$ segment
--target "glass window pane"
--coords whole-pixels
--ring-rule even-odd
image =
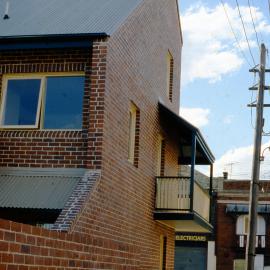
[[[44,116],[44,129],[82,129],[82,106],[83,102],[84,82],[84,77],[80,76],[76,76],[72,77],[47,77],[46,96]]]
[[[3,125],[36,125],[36,118],[38,106],[41,79],[19,79],[17,80],[8,80],[5,106],[3,114]]]

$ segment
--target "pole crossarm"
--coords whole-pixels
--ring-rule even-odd
[[[249,90],[258,90],[259,86],[258,84],[255,85],[249,88]],[[270,90],[270,86],[264,86],[264,90]]]
[[[249,69],[249,72],[254,72],[252,73],[257,72],[258,74],[259,70],[260,69],[255,68],[251,68],[253,69]],[[270,69],[265,69],[265,72],[270,72]]]
[[[255,103],[250,103],[252,104],[248,104],[247,107],[257,107],[257,104]],[[270,107],[270,104],[264,104],[263,107]]]

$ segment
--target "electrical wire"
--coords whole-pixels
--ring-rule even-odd
[[[255,127],[253,121],[253,108],[251,105],[250,110],[250,114],[251,112],[250,119],[252,128],[255,129]],[[256,72],[254,72],[253,86],[254,84],[255,86],[256,78]],[[251,90],[251,102],[250,102],[252,105],[253,101],[253,90]]]
[[[261,31],[259,31],[259,34],[260,38],[262,44],[264,40],[262,35]],[[255,11],[254,14],[255,21],[258,21],[258,19]],[[251,3],[253,7],[255,6],[253,0],[251,0]],[[270,3],[270,0],[269,1]]]
[[[226,16],[232,32],[236,41],[238,48],[242,55],[245,60],[250,67],[252,66],[249,61],[247,57],[242,49],[240,45],[239,39],[238,39],[236,34],[234,30],[230,19],[224,3],[223,0],[220,0],[220,1],[222,5]]]
[[[245,36],[246,40],[249,50],[249,52],[251,56],[254,66],[256,65],[255,62],[251,49],[247,35],[243,19],[243,17],[242,17],[239,5],[238,0],[235,0],[237,5],[239,16],[241,20]]]
[[[269,12],[270,14],[270,0],[268,0],[268,4]]]
[[[252,21],[253,26],[256,36],[257,44],[260,51],[260,44],[258,43],[260,43],[258,38],[258,34],[257,33],[256,28],[253,17],[251,9],[250,0],[248,0],[248,2],[250,14]]]

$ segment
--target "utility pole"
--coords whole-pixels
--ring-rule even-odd
[[[251,107],[256,107],[256,123],[254,141],[253,159],[252,170],[252,175],[250,187],[250,193],[249,216],[249,230],[246,249],[246,270],[254,270],[255,266],[256,246],[257,220],[257,215],[258,195],[259,189],[260,167],[260,159],[261,149],[262,135],[264,122],[263,115],[264,101],[265,79],[265,70],[266,50],[265,45],[261,43],[260,60],[259,70],[255,68],[250,70],[252,72],[259,72],[259,80],[258,87],[252,87],[249,89],[254,90],[258,88],[257,100],[257,104],[250,104]]]

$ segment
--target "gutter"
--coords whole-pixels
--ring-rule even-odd
[[[38,35],[33,35],[11,36],[0,36],[0,50],[7,50],[28,49],[37,49],[60,48],[85,48],[90,47],[92,41],[96,39],[106,39],[110,36],[105,33],[85,33],[81,34],[60,34]]]

